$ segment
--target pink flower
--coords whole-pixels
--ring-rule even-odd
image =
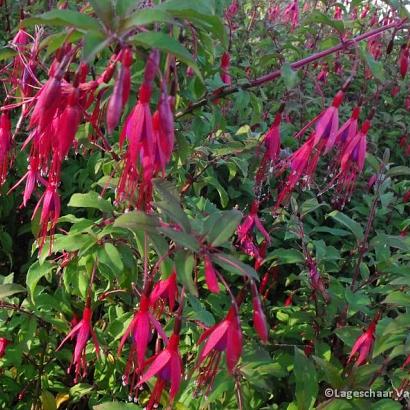
[[[75,335],[76,341],[72,361],[68,370],[69,372],[72,365],[75,365],[75,376],[74,383],[78,382],[79,377],[85,377],[87,372],[87,362],[85,352],[88,339],[92,337],[96,352],[97,358],[99,355],[99,344],[94,331],[92,328],[92,309],[87,305],[84,309],[81,321],[73,327],[69,333],[60,344],[57,349],[58,350],[69,340],[71,340]]]
[[[176,273],[175,271],[166,279],[161,280],[156,283],[150,295],[150,302],[153,306],[160,299],[167,298],[168,300],[170,310],[173,311],[174,309],[175,303],[178,293],[176,278]]]
[[[259,217],[258,218],[259,202],[254,200],[251,206],[250,212],[244,219],[242,223],[238,226],[237,231],[239,241],[242,243],[244,242],[246,238],[250,236],[255,226],[263,236],[268,244],[270,241],[270,236],[264,227]]]
[[[331,135],[328,139],[325,147],[324,154],[326,154],[335,146],[341,145],[342,147],[346,142],[351,140],[356,134],[358,129],[358,120],[360,113],[361,108],[358,106],[353,109],[351,116],[340,128],[337,132]]]
[[[298,0],[292,0],[292,2],[284,9],[283,14],[283,21],[284,23],[288,23],[291,25],[291,29],[292,31],[298,26],[299,22],[299,9]]]
[[[333,139],[338,129],[339,125],[338,109],[343,100],[344,95],[343,91],[339,91],[334,98],[331,106],[327,108],[317,121],[316,125],[314,145],[318,144],[319,141],[323,140],[328,141],[329,139]]]
[[[198,363],[199,365],[208,357],[210,357],[210,362],[216,359],[214,356],[220,357],[221,352],[225,351],[227,366],[230,373],[232,373],[240,357],[242,349],[242,334],[238,314],[235,306],[232,306],[224,320],[205,331],[198,340],[198,345],[207,340],[199,356]]]
[[[228,52],[224,52],[221,58],[220,68],[221,72],[220,75],[222,82],[228,85],[230,85],[232,81],[229,73],[230,63],[230,56]]]
[[[266,134],[263,141],[266,149],[266,153],[265,154],[267,158],[271,161],[275,161],[278,157],[280,152],[280,145],[281,141],[280,136],[280,125],[282,117],[282,112],[275,115],[275,119],[272,125]]]
[[[10,151],[12,145],[11,124],[8,112],[2,112],[0,115],[0,185],[4,184],[8,173],[10,161],[11,156]]]
[[[3,337],[0,337],[0,358],[4,357],[5,353],[6,353],[6,349],[10,341]]]
[[[409,58],[409,48],[405,45],[404,44],[401,48],[399,60],[400,69],[400,73],[403,79],[404,79],[406,75],[408,70]]]
[[[144,366],[146,353],[151,336],[151,331],[153,327],[158,333],[164,341],[168,340],[159,322],[157,321],[149,310],[151,303],[150,298],[143,294],[141,295],[139,310],[135,312],[133,319],[122,337],[118,349],[118,354],[120,354],[129,336],[132,335],[132,343],[123,379],[125,384],[130,384],[131,393],[136,390],[136,374],[140,374]],[[130,382],[130,376],[132,377]]]
[[[213,265],[209,256],[210,255],[204,255],[204,266],[205,278],[207,286],[209,291],[215,293],[219,293],[219,287],[216,270],[215,269]]]
[[[157,379],[148,404],[146,408],[148,410],[155,409],[160,401],[162,391],[168,383],[170,387],[169,394],[170,401],[168,405],[172,406],[179,389],[181,383],[183,371],[183,367],[180,353],[179,352],[179,335],[175,334],[172,334],[164,350],[157,355],[148,369],[143,375],[137,386],[138,387],[156,375]]]
[[[252,297],[253,313],[253,321],[254,327],[260,338],[263,343],[268,343],[268,327],[265,315],[263,310],[261,301],[260,296],[254,281],[252,281],[251,284]]]
[[[353,346],[347,362],[349,364],[358,352],[358,356],[355,362],[354,366],[359,366],[365,362],[368,358],[373,347],[375,339],[375,332],[377,323],[380,318],[380,314],[377,314],[375,318],[371,323],[368,328],[356,341]]]

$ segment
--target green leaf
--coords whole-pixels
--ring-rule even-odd
[[[227,42],[227,37],[225,27],[221,18],[215,15],[215,8],[214,1],[210,0],[198,0],[194,1],[188,0],[170,0],[157,5],[156,9],[167,11],[170,14],[181,19],[185,19],[191,21],[196,26],[207,32],[214,34],[225,46]]]
[[[315,10],[308,16],[305,22],[305,23],[309,24],[310,23],[319,23],[327,25],[334,28],[338,31],[343,32],[344,30],[344,24],[342,20],[334,20],[330,18],[325,14],[319,11]]]
[[[382,303],[398,305],[403,306],[410,306],[410,294],[402,292],[403,291],[396,291],[391,293],[384,299]]]
[[[198,77],[202,79],[202,75],[199,69],[192,56],[185,47],[184,47],[176,40],[168,35],[161,32],[143,32],[138,34],[133,38],[136,44],[140,45],[146,48],[156,48],[160,50],[173,55],[179,59],[182,62],[189,66],[194,70]]]
[[[304,263],[305,259],[302,253],[296,249],[289,249],[279,248],[269,253],[266,257],[266,261],[272,260],[273,259],[277,259],[279,265],[286,264],[291,264]]]
[[[52,270],[54,265],[47,261],[40,265],[41,264],[37,261],[29,268],[26,279],[26,283],[32,300],[33,300],[34,291],[37,284],[40,279],[46,275]]]
[[[107,254],[109,257],[111,262],[118,272],[119,273],[123,271],[124,267],[121,256],[118,250],[112,243],[108,242],[107,241],[104,245],[104,249]]]
[[[195,263],[195,259],[193,255],[187,251],[182,250],[175,253],[175,265],[178,279],[186,288],[189,292],[198,297],[198,292],[196,288],[195,284],[193,280],[193,270]]]
[[[54,397],[50,392],[45,390],[46,391],[42,391],[41,396],[42,409],[45,410],[57,410],[56,401]]]
[[[286,63],[282,65],[281,72],[281,76],[287,89],[290,90],[295,87],[298,81],[298,76],[296,71],[292,69],[290,63]]]
[[[385,81],[385,71],[384,73],[383,63],[380,61],[376,61],[373,57],[373,56],[368,53],[366,49],[366,45],[367,44],[363,43],[360,46],[360,54],[362,58],[367,64],[374,77],[380,81]]]
[[[112,212],[113,208],[112,204],[107,200],[103,199],[100,195],[93,191],[91,191],[85,194],[77,193],[72,195],[68,204],[68,206],[72,207],[83,208],[92,208],[97,209],[103,212]]]
[[[26,289],[22,286],[18,284],[11,283],[9,284],[1,284],[0,287],[0,300],[4,300],[3,299],[11,296],[18,293],[26,292]]]
[[[114,223],[114,227],[126,228],[132,231],[136,232],[140,231],[149,232],[157,232],[157,230],[160,226],[159,220],[155,216],[147,214],[141,211],[133,211],[124,214],[120,216],[116,219]]]
[[[29,18],[23,20],[21,24],[25,27],[31,27],[40,24],[65,27],[67,26],[71,26],[83,31],[101,32],[102,27],[97,20],[85,14],[76,11],[65,9],[64,10],[58,9],[54,9],[43,14]]]
[[[391,177],[398,176],[402,176],[400,175],[406,176],[410,176],[410,167],[404,166],[397,166],[392,168],[387,171],[387,175]]]
[[[155,22],[176,23],[172,16],[165,11],[161,10],[157,8],[145,8],[147,9],[138,10],[129,16],[124,22],[123,27],[126,29],[131,27],[151,24]]]
[[[227,211],[219,212],[219,217],[215,218],[213,226],[210,228],[206,237],[211,246],[216,247],[220,246],[228,240],[234,233],[237,227],[241,221],[243,216],[241,212],[237,210],[231,210]]]
[[[160,195],[164,202],[156,202],[156,205],[164,212],[168,215],[171,220],[179,225],[185,232],[190,233],[191,229],[190,221],[181,207],[179,201],[175,195],[171,192],[169,184],[163,181],[157,180],[154,183],[156,189]]]
[[[223,253],[216,253],[211,255],[211,260],[229,272],[243,276],[258,279],[258,275],[256,271],[250,266],[242,262],[233,256]]]
[[[91,5],[93,8],[96,14],[104,23],[107,27],[112,27],[112,25],[114,17],[114,12],[112,0],[88,0]]]
[[[295,347],[294,354],[294,373],[296,385],[296,390],[295,394],[299,410],[308,410],[314,408],[314,406],[318,392],[318,384],[315,366],[311,360],[305,356],[304,352]]]
[[[331,218],[347,227],[354,235],[358,240],[362,239],[364,235],[363,230],[360,224],[351,219],[350,217],[339,211],[335,210],[327,215],[327,217],[331,216]]]
[[[302,217],[308,214],[321,207],[326,206],[324,207],[328,207],[330,206],[326,203],[319,203],[316,198],[312,198],[303,202],[303,203],[300,208],[300,212]]]
[[[117,402],[106,402],[101,404],[93,406],[93,410],[142,410],[142,408],[141,407],[131,403]]]
[[[107,37],[100,33],[87,32],[84,37],[84,46],[82,49],[82,60],[85,62],[90,63],[94,60],[95,56],[107,47],[112,41],[110,37]]]
[[[319,357],[313,355],[312,357],[315,362],[324,373],[325,377],[325,381],[335,388],[339,388],[343,387],[344,382],[341,375],[341,371],[332,364]]]
[[[163,227],[158,230],[163,233],[177,244],[183,247],[191,250],[195,252],[199,250],[199,244],[196,238],[188,233],[177,231],[171,228],[165,227]]]

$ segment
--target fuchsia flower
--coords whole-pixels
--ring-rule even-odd
[[[403,363],[401,367],[401,369],[403,369],[407,367],[410,363],[410,356],[409,354]]]
[[[232,306],[224,320],[208,329],[201,335],[198,341],[198,345],[207,340],[199,356],[198,365],[200,365],[208,356],[209,358],[208,366],[211,366],[206,373],[209,377],[208,381],[213,381],[218,367],[221,353],[225,350],[226,356],[226,361],[229,372],[232,373],[240,357],[242,349],[242,334],[237,310],[236,306]],[[198,382],[201,384],[199,379]]]
[[[279,157],[281,140],[280,135],[280,126],[282,118],[282,113],[280,112],[276,114],[276,115],[273,123],[265,135],[263,142],[265,146],[266,150],[265,154],[266,158],[271,161],[275,161]]]
[[[339,91],[334,98],[331,106],[327,108],[319,118],[316,123],[314,145],[318,144],[322,140],[326,140],[333,139],[337,131],[339,126],[339,122],[338,109],[342,102],[344,97],[344,91]]]
[[[278,209],[281,204],[286,200],[287,200],[293,190],[296,186],[303,175],[308,166],[309,162],[315,143],[315,134],[313,133],[309,139],[296,151],[288,158],[285,164],[288,164],[290,169],[290,173],[285,182],[285,184],[278,196],[276,203],[274,207],[274,211]],[[308,183],[308,179],[310,178],[310,175],[306,175],[307,178],[305,182]],[[312,167],[309,168],[312,170]]]
[[[298,0],[292,0],[290,4],[284,9],[283,14],[283,21],[284,23],[288,23],[291,25],[291,29],[292,31],[298,26],[299,22],[299,9]]]
[[[118,73],[118,76],[115,83],[112,96],[110,98],[107,109],[107,130],[110,135],[118,124],[124,107],[129,97],[131,85],[131,74],[130,67],[132,63],[132,53],[130,49],[126,48],[121,53],[121,59],[122,63]]]
[[[72,360],[68,372],[69,372],[73,364],[75,367],[75,376],[74,383],[78,382],[79,377],[85,377],[87,372],[87,363],[85,351],[88,339],[92,337],[96,352],[97,357],[99,357],[99,344],[92,326],[91,319],[92,321],[92,309],[87,305],[84,309],[81,321],[73,327],[69,333],[60,344],[57,349],[58,350],[69,340],[76,336],[76,342]]]
[[[367,329],[356,341],[353,346],[348,359],[347,363],[350,363],[358,352],[358,356],[355,362],[354,366],[359,366],[365,362],[368,358],[374,345],[376,325],[380,318],[380,313],[378,313]]]
[[[403,79],[404,79],[406,75],[408,70],[409,58],[409,48],[405,45],[404,44],[401,48],[399,60],[400,69],[400,73]]]
[[[310,255],[309,255],[306,262],[309,272],[309,278],[310,282],[313,292],[313,296],[316,297],[316,293],[320,293],[326,303],[330,303],[330,297],[325,287],[323,280],[318,271],[316,263]]]
[[[246,240],[246,238],[250,236],[255,226],[263,236],[268,243],[270,243],[270,238],[269,234],[264,227],[259,217],[258,218],[259,202],[255,200],[252,203],[250,211],[248,215],[244,219],[242,223],[238,226],[237,231],[239,242],[242,243]]]
[[[10,161],[11,154],[10,153],[12,143],[11,124],[8,112],[2,112],[0,115],[0,186],[5,182],[8,172]]]
[[[10,342],[9,340],[3,337],[0,337],[0,358],[4,357],[5,353],[6,353],[6,349],[8,345]]]
[[[166,279],[161,280],[156,283],[150,295],[150,302],[153,306],[158,300],[166,297],[168,300],[169,307],[172,312],[175,306],[175,301],[177,297],[178,293],[176,278],[176,273],[175,271]]]
[[[360,106],[353,108],[351,116],[340,128],[337,132],[331,135],[328,139],[325,147],[324,154],[326,154],[335,146],[343,146],[346,142],[351,140],[357,133],[358,127],[358,120],[361,110]]]
[[[153,377],[156,376],[157,380],[153,390],[148,404],[146,408],[148,410],[155,409],[160,401],[162,392],[166,385],[166,384],[170,384],[169,397],[170,402],[166,404],[172,406],[179,389],[182,380],[183,368],[181,356],[179,352],[179,334],[172,334],[164,350],[157,355],[156,355],[147,371],[143,375],[137,385],[139,387]]]
[[[204,257],[204,270],[206,283],[209,291],[215,293],[219,293],[219,286],[217,277],[217,273],[215,269],[209,256],[209,255],[205,254]]]
[[[60,198],[58,192],[59,177],[52,173],[47,184],[46,190],[43,195],[42,195],[33,212],[32,220],[35,216],[40,206],[42,205],[39,224],[40,224],[39,241],[40,239],[39,245],[41,249],[43,247],[48,231],[52,237],[53,236],[58,219],[60,215],[61,207]]]
[[[343,207],[346,202],[350,199],[358,176],[363,170],[365,162],[367,142],[366,141],[367,134],[370,127],[370,120],[366,119],[363,124],[360,131],[351,139],[347,141],[339,156],[340,169],[334,179],[337,184],[336,190],[339,196],[334,200],[339,206]]]
[[[254,281],[252,281],[251,284],[252,297],[253,313],[253,321],[254,327],[260,338],[263,343],[268,343],[268,327],[265,314],[264,313],[260,297],[258,290]]]
[[[139,101],[126,120],[123,130],[120,136],[120,146],[122,146],[126,138],[128,141],[128,147],[125,159],[125,165],[120,180],[117,191],[117,197],[121,200],[125,197],[131,200],[134,200],[136,188],[139,186],[137,207],[140,209],[149,207],[152,200],[152,179],[154,174],[155,164],[155,153],[154,149],[155,137],[153,127],[153,122],[149,104],[151,99],[152,83],[155,77],[159,63],[159,54],[158,50],[153,50],[150,55],[145,68],[143,85],[142,83],[139,93]]]
[[[230,4],[226,10],[225,15],[226,19],[229,20],[230,20],[235,17],[239,10],[239,4],[238,0],[232,0],[231,4]]]
[[[232,81],[229,73],[230,63],[230,56],[228,52],[224,52],[221,58],[220,69],[220,75],[222,82],[228,85],[230,85]]]
[[[139,310],[135,312],[134,317],[121,339],[118,349],[118,354],[120,354],[129,336],[132,335],[132,343],[125,371],[123,378],[124,384],[130,384],[131,392],[135,391],[136,387],[137,377],[141,372],[144,366],[146,353],[151,336],[151,332],[153,327],[165,342],[168,340],[160,324],[151,313],[149,309],[152,302],[148,296],[144,295],[141,296]],[[130,376],[132,376],[131,383],[130,380]]]

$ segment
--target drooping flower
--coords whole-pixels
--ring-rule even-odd
[[[337,195],[334,199],[334,203],[338,206],[343,207],[345,203],[349,200],[353,192],[356,181],[358,176],[363,170],[365,162],[367,142],[366,141],[367,134],[370,127],[370,120],[366,118],[360,130],[351,140],[346,142],[345,146],[339,157],[340,169],[336,175],[333,182],[336,182],[336,189]]]
[[[97,357],[99,357],[99,344],[95,333],[92,327],[92,309],[87,305],[84,309],[81,321],[73,327],[69,333],[60,344],[57,349],[58,350],[69,340],[70,340],[74,337],[76,338],[75,347],[71,364],[68,370],[69,371],[74,364],[75,368],[75,377],[74,382],[77,383],[80,377],[85,377],[87,373],[87,363],[85,351],[88,339],[89,339],[91,335],[94,344]]]
[[[309,139],[296,151],[286,160],[285,165],[288,165],[290,172],[278,196],[276,203],[274,207],[275,212],[281,204],[287,200],[294,189],[305,173],[308,169],[309,161],[315,145],[315,133],[313,133]],[[305,183],[309,183],[310,174],[306,174]],[[314,170],[311,165],[308,172]]]
[[[405,45],[404,44],[401,48],[399,60],[400,72],[402,78],[404,79],[406,75],[408,70],[409,58],[409,48]]]
[[[12,144],[11,124],[10,120],[9,113],[5,111],[0,114],[0,186],[5,182],[8,172],[11,156],[11,152],[10,152]]]
[[[344,91],[339,91],[334,98],[331,106],[327,108],[316,122],[315,133],[314,145],[316,145],[322,140],[328,141],[328,140],[333,138],[337,131],[339,126],[339,122],[338,109],[342,102],[344,97]]]
[[[260,338],[263,343],[268,343],[268,327],[266,317],[262,305],[260,296],[258,290],[254,281],[252,281],[251,284],[252,299],[253,311],[253,321],[254,327]]]
[[[372,321],[367,329],[355,342],[349,355],[347,363],[350,363],[358,352],[358,356],[353,366],[357,367],[364,363],[368,359],[374,344],[375,340],[375,334],[376,326],[380,318],[380,314],[377,314],[373,321]]]
[[[208,254],[204,254],[204,271],[206,283],[209,291],[215,293],[219,293],[219,285],[217,275],[217,273]]]
[[[198,362],[199,366],[208,356],[211,362],[225,350],[227,367],[230,373],[232,373],[240,357],[242,350],[242,333],[236,306],[232,306],[229,310],[227,315],[224,320],[216,324],[204,332],[200,337],[198,341],[198,345],[207,340],[199,356]]]
[[[306,264],[307,264],[310,283],[313,291],[313,297],[316,297],[316,293],[318,293],[322,296],[326,303],[329,303],[330,299],[329,293],[327,291],[323,280],[318,270],[317,265],[313,258],[309,255],[307,258]]]
[[[159,299],[167,298],[170,310],[173,311],[174,309],[175,303],[178,293],[176,278],[176,273],[174,270],[169,277],[165,279],[158,281],[154,286],[150,294],[150,302],[153,306]]]
[[[155,329],[165,342],[168,340],[160,324],[155,318],[150,311],[151,302],[149,296],[142,294],[141,296],[139,309],[136,311],[132,320],[121,339],[118,349],[118,354],[120,354],[129,336],[132,336],[132,342],[123,379],[124,384],[130,384],[130,393],[135,394],[137,385],[138,377],[141,373],[144,366],[146,353],[153,329]]]
[[[181,356],[179,352],[179,335],[174,333],[171,336],[164,350],[157,355],[156,355],[147,371],[142,376],[137,385],[139,387],[153,377],[156,376],[157,380],[152,392],[146,409],[150,410],[157,407],[160,402],[161,395],[163,390],[168,383],[169,387],[169,401],[168,405],[171,407],[179,390],[183,374],[183,368]]]
[[[407,367],[410,363],[410,356],[409,354],[403,363],[401,367],[401,369],[403,369]]]
[[[299,9],[298,0],[292,0],[290,4],[284,9],[283,14],[283,21],[284,23],[288,23],[291,25],[291,29],[292,31],[298,26],[299,22]]]
[[[360,113],[361,108],[358,106],[353,109],[351,116],[340,128],[339,130],[327,139],[327,142],[325,147],[324,154],[326,154],[335,146],[339,146],[343,147],[346,141],[351,141],[353,137],[357,134],[358,126],[358,120]]]
[[[6,353],[6,349],[8,345],[10,342],[9,340],[3,337],[0,337],[0,358],[4,357],[5,353]]]
[[[220,75],[221,79],[224,84],[230,85],[232,81],[231,78],[229,71],[230,67],[230,56],[228,52],[224,52],[221,58],[220,69]]]
[[[278,157],[280,152],[280,145],[281,141],[280,136],[280,126],[282,117],[282,113],[280,112],[276,114],[276,115],[273,123],[265,135],[263,142],[265,146],[266,150],[265,154],[267,158],[271,161],[275,161]]]

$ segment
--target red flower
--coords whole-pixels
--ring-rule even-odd
[[[209,256],[210,255],[204,255],[204,270],[206,283],[209,291],[215,293],[219,293],[219,286],[217,277],[217,273],[215,269]]]
[[[153,306],[157,301],[158,299],[166,297],[168,300],[170,310],[172,311],[174,310],[175,302],[178,292],[177,284],[176,279],[176,272],[174,271],[167,279],[161,280],[156,283],[150,295],[150,302]]]
[[[410,190],[406,192],[403,196],[402,200],[405,204],[406,203],[410,202]]]
[[[293,304],[293,295],[291,294],[285,299],[284,304],[285,307],[292,306]]]
[[[334,146],[343,146],[347,141],[351,141],[353,137],[357,134],[358,126],[358,120],[360,113],[361,108],[358,106],[353,109],[351,116],[340,128],[337,132],[331,135],[327,140],[325,148],[324,154],[328,153]]]
[[[178,392],[182,380],[183,368],[181,357],[179,351],[179,335],[175,334],[172,334],[164,350],[155,356],[152,363],[139,382],[137,386],[138,387],[145,383],[155,375],[157,379],[148,404],[146,408],[148,410],[155,408],[160,401],[162,391],[168,382],[170,386],[169,395],[170,402],[168,403],[171,407]]]
[[[281,141],[280,136],[280,125],[282,117],[282,113],[277,113],[275,117],[274,121],[272,125],[266,134],[263,141],[266,148],[265,157],[271,161],[275,161],[278,157],[280,152],[280,145]]]
[[[358,353],[357,359],[355,362],[355,366],[359,366],[365,362],[368,358],[373,347],[375,339],[375,332],[377,323],[380,318],[380,314],[377,314],[375,318],[371,323],[368,328],[356,341],[353,346],[347,362],[347,363],[351,362],[354,356]]]
[[[249,237],[255,226],[258,229],[268,243],[270,243],[270,238],[269,234],[264,227],[260,219],[257,214],[259,207],[259,202],[255,200],[252,204],[249,214],[245,218],[243,222],[238,226],[237,230],[238,238],[241,243],[244,242],[247,237]]]
[[[260,296],[254,281],[252,281],[251,284],[252,297],[253,311],[253,321],[254,327],[259,336],[263,343],[268,343],[268,327],[265,315],[263,310],[261,301]]]
[[[334,139],[334,138],[339,126],[339,122],[338,109],[343,100],[344,96],[344,91],[339,91],[334,98],[331,106],[326,109],[320,116],[316,123],[314,145],[316,145],[319,141],[324,140],[328,141],[330,139]]]
[[[92,337],[96,352],[97,358],[99,355],[99,344],[94,331],[92,328],[92,311],[90,307],[86,306],[83,311],[82,320],[77,324],[73,328],[60,344],[57,349],[58,350],[69,340],[76,336],[76,342],[74,351],[72,361],[68,370],[70,370],[71,366],[75,364],[75,376],[74,383],[78,382],[79,377],[85,377],[87,370],[87,362],[85,352],[88,339]]]
[[[409,48],[405,45],[404,44],[401,48],[399,59],[400,71],[400,73],[403,79],[404,79],[406,75],[408,70],[409,56]]]
[[[136,386],[136,374],[139,374],[142,370],[144,366],[146,353],[151,336],[151,329],[154,327],[163,340],[167,341],[167,337],[162,329],[161,325],[153,316],[149,309],[151,303],[149,297],[143,294],[141,297],[139,310],[135,312],[134,317],[121,339],[117,354],[120,354],[126,341],[131,334],[132,336],[132,343],[123,379],[125,385],[131,383],[131,392],[135,390]],[[132,379],[130,383],[130,375],[132,375]]]
[[[284,9],[283,14],[283,22],[291,24],[291,27],[292,31],[298,26],[299,22],[299,11],[298,0],[294,0]]]
[[[229,73],[230,63],[230,56],[228,52],[224,52],[221,58],[220,68],[221,72],[220,74],[221,78],[221,79],[225,84],[230,85],[232,81],[231,82],[231,77]]]
[[[410,363],[410,355],[408,355],[401,367],[401,369],[403,369],[409,365]]]
[[[226,351],[226,360],[228,369],[231,374],[240,357],[242,349],[242,334],[238,314],[235,306],[232,306],[224,320],[205,331],[198,340],[198,344],[200,344],[205,340],[207,340],[199,356],[198,364],[200,364],[208,357],[219,356],[222,351]]]
[[[11,124],[8,112],[2,112],[0,116],[0,186],[5,182],[9,167],[10,159],[10,150],[12,145]]]
[[[0,358],[4,357],[5,353],[6,353],[6,349],[10,341],[3,337],[0,337]]]

